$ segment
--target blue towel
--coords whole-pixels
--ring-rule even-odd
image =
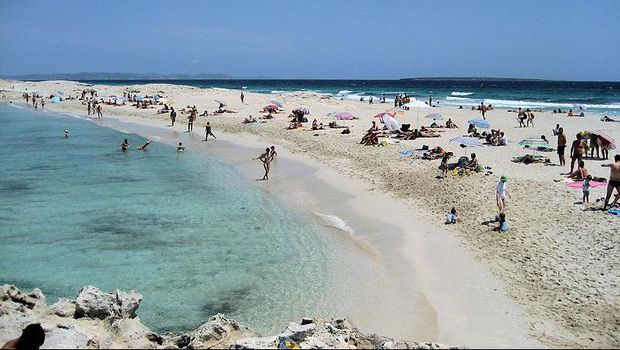
[[[615,209],[613,208],[608,210],[608,213],[615,215],[620,216],[620,209]]]
[[[409,156],[413,154],[414,152],[414,150],[403,150],[399,151],[400,154],[404,156]]]

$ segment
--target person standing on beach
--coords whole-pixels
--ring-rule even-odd
[[[101,105],[97,105],[96,110],[97,114],[97,118],[102,118],[103,114],[102,113],[102,109]]]
[[[275,146],[271,146],[270,149],[270,155],[271,161],[273,161],[277,155],[277,153],[275,149]]]
[[[41,108],[44,109],[45,103],[44,99],[42,97],[41,102]],[[598,148],[597,151],[598,153]]]
[[[583,156],[586,152],[587,146],[585,142],[582,138],[582,134],[577,134],[576,136],[576,140],[573,141],[570,152],[571,154],[571,163],[570,172],[568,173],[572,173],[574,168],[575,162],[577,162],[581,161]]]
[[[272,159],[270,155],[270,148],[266,148],[265,152],[260,155],[259,157],[253,159],[257,160],[261,160],[263,162],[263,166],[265,171],[265,173],[262,179],[263,180],[268,180],[268,174],[270,170],[270,163]]]
[[[600,159],[600,155],[599,151],[600,145],[599,147],[600,140],[598,135],[590,133],[590,157],[593,158],[594,156],[594,152],[596,149],[597,159]]]
[[[171,107],[170,117],[172,124],[173,127],[174,125],[174,124],[176,120],[176,110],[175,112],[174,107]]]
[[[206,136],[204,141],[207,141],[209,135],[213,136],[214,139],[216,139],[216,137],[212,132],[212,127],[211,127],[209,122],[206,123],[205,132]]]
[[[601,167],[610,167],[610,177],[607,188],[607,192],[603,208],[603,211],[607,210],[608,202],[615,188],[620,194],[620,154],[616,154],[614,158],[615,163],[607,164],[602,164]]]
[[[88,115],[91,115],[91,104],[90,99],[87,104]]]
[[[26,101],[27,105],[29,102],[29,94],[27,93],[24,94]]]
[[[480,108],[481,114],[484,120],[486,120],[486,116],[485,115],[487,110],[485,104],[484,106],[484,102],[481,102]]]
[[[429,95],[429,106],[433,107],[432,106],[432,97],[433,96]]]
[[[189,116],[187,117],[188,121],[188,132],[191,132],[193,129],[193,123],[196,117],[195,116],[196,114],[194,110],[192,109]]]
[[[242,104],[244,103],[244,95],[243,90],[240,95],[240,99]]]
[[[506,201],[510,196],[507,190],[507,177],[502,175],[499,182],[497,183],[496,188],[496,195],[497,205],[500,213],[504,213],[506,205]]]
[[[566,136],[562,127],[561,126],[558,130],[557,152],[559,159],[559,165],[561,166],[565,166],[565,157],[564,155],[567,141]]]

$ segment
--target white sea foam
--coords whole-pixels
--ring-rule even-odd
[[[486,104],[490,104],[495,107],[506,108],[516,108],[520,107],[525,108],[556,108],[575,109],[575,106],[571,103],[548,102],[536,101],[509,100],[499,99],[483,99]],[[445,99],[447,105],[463,105],[474,106],[479,104],[479,101],[475,99],[460,97],[447,96]],[[597,109],[620,109],[620,103],[611,103],[609,104],[582,104],[588,109],[592,108]]]
[[[269,93],[274,94],[279,94],[284,93],[287,91],[279,90],[273,90]]]
[[[349,94],[353,92],[354,91],[346,90],[342,90],[340,91],[335,95],[338,96],[349,95]]]
[[[341,218],[337,216],[328,214],[324,214],[316,212],[314,213],[319,217],[329,226],[335,228],[339,230],[347,233],[352,236],[354,234],[354,230]]]
[[[224,88],[213,87],[212,89],[218,91],[229,91],[232,89]]]
[[[240,88],[244,89],[247,89],[247,86],[243,86]]]
[[[471,92],[462,92],[455,91],[451,92],[451,95],[454,96],[468,96],[474,94]]]

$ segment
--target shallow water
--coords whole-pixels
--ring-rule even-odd
[[[215,313],[222,312],[261,332],[279,331],[287,321],[306,316],[345,316],[355,301],[355,290],[374,281],[359,276],[381,276],[381,268],[370,255],[350,244],[348,235],[324,226],[311,215],[286,206],[264,190],[242,178],[235,168],[204,154],[176,153],[174,146],[153,142],[145,153],[134,148],[145,139],[137,135],[129,135],[77,118],[10,107],[0,104],[0,165],[0,237],[1,241],[0,284],[10,283],[24,289],[41,287],[51,305],[58,297],[74,298],[81,285],[91,284],[107,291],[136,289],[145,296],[138,315],[146,325],[158,331],[184,331],[198,326]],[[129,152],[121,152],[119,145],[126,136],[135,143]],[[72,137],[63,139],[63,129],[69,129]]]

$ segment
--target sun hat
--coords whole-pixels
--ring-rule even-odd
[[[507,182],[507,176],[503,175],[500,177],[500,181],[505,182]]]

